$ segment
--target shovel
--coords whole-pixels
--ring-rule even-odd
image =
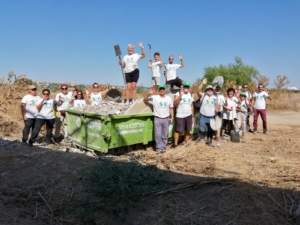
[[[118,45],[114,45],[114,49],[116,57],[118,57],[119,62],[120,62],[122,61],[121,52],[120,46],[117,44]],[[120,66],[123,78],[124,86],[124,93],[126,90],[126,86],[127,88],[125,76],[123,69],[121,64]]]

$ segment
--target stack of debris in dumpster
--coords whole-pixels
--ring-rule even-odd
[[[152,112],[150,107],[146,105],[145,104],[142,99],[137,99],[134,103],[130,105],[113,101],[103,100],[101,104],[97,106],[93,106],[89,105],[83,108],[72,108],[78,111],[89,113],[94,113],[98,115],[116,115],[120,114],[127,115],[131,115],[145,113],[150,113]]]

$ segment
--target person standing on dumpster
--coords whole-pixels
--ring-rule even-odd
[[[158,88],[158,94],[153,95],[153,92],[151,92],[144,98],[144,102],[149,105],[149,104],[153,106],[154,122],[155,141],[156,145],[156,149],[157,153],[161,153],[165,152],[168,140],[168,134],[170,122],[171,124],[173,120],[173,103],[172,99],[168,96],[166,94],[166,89],[165,85],[160,85]]]
[[[143,43],[140,43],[139,46],[141,49],[141,54],[135,53],[135,48],[132,44],[128,44],[127,53],[120,62],[119,62],[125,74],[126,86],[125,99],[124,103],[132,104],[136,96],[137,83],[139,78],[139,74],[138,61],[141,59],[145,58],[145,52]]]

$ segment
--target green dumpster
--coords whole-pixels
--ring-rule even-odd
[[[99,115],[92,113],[84,113],[69,109],[67,112],[66,118],[68,135],[74,143],[88,150],[93,150],[105,153],[110,149],[137,144],[143,144],[145,145],[153,141],[153,117],[152,113],[148,113],[132,115]]]

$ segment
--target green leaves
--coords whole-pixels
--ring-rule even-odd
[[[248,65],[244,64],[241,58],[239,57],[235,57],[235,62],[231,64],[226,65],[222,65],[206,67],[205,69],[204,78],[205,78],[211,83],[216,76],[223,76],[226,84],[229,81],[231,81],[238,85],[241,85],[247,83],[251,83],[253,79],[258,73],[257,69],[255,67]]]

